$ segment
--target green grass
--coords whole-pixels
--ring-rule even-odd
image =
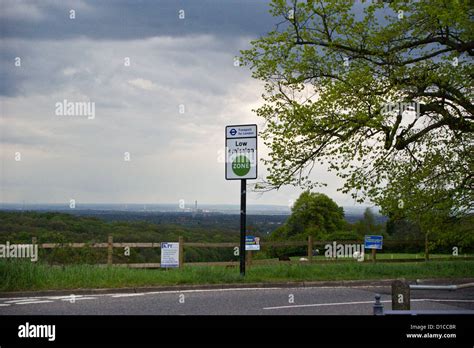
[[[387,259],[424,259],[425,257],[424,253],[376,253],[376,259],[382,260]],[[429,254],[430,259],[448,258],[452,258],[454,256],[450,254]],[[322,261],[327,260],[331,260],[327,258],[323,255],[313,256],[314,260]],[[290,257],[291,261],[298,261],[302,257],[307,258],[307,255],[298,256]],[[457,257],[461,258],[466,257],[473,257],[474,254],[461,254]],[[365,253],[365,260],[371,260],[371,255],[370,251]],[[343,260],[343,258],[339,260]]]
[[[26,261],[0,261],[0,291],[95,288],[113,288],[189,284],[206,284],[283,281],[351,280],[362,279],[382,279],[403,277],[408,279],[425,278],[445,278],[474,277],[474,261],[455,261],[406,263],[339,263],[317,264],[285,264],[252,266],[243,280],[240,276],[237,268],[228,268],[221,266],[189,266],[182,269],[161,270],[131,269],[119,267],[112,267],[108,268],[89,265],[73,265],[62,267],[53,267],[40,263],[36,264]]]

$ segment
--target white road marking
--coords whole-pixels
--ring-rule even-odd
[[[71,295],[67,296],[40,296],[36,297],[16,298],[0,298],[0,301],[3,301],[6,303],[16,303],[33,301],[45,299],[48,300],[64,300],[69,301],[72,299],[76,300],[83,299],[96,299],[96,297],[88,297],[81,295],[74,295],[74,297]],[[4,301],[5,300],[9,300],[8,301]]]
[[[207,289],[169,290],[134,293],[135,292],[124,293],[93,294],[92,297],[81,297],[82,295],[74,295],[74,300],[89,299],[95,299],[105,296],[115,298],[141,296],[147,295],[166,294],[196,293],[215,292],[249,291],[293,290],[312,290],[316,289],[367,288],[387,287],[388,285],[349,286],[334,286],[320,287],[316,286],[310,287],[273,287],[241,288]],[[40,300],[43,299],[61,300],[71,302],[72,296],[73,294],[69,295],[55,296],[33,296],[25,298],[20,297],[0,298],[0,301],[10,302],[18,304],[23,303],[46,303]],[[327,303],[300,305],[292,305],[273,307],[265,307],[265,310],[308,307],[332,306],[343,305],[372,304],[375,302],[373,301],[357,301],[355,302]],[[445,302],[474,302],[474,300],[454,300],[432,299],[411,299],[412,302],[422,301]],[[390,300],[380,302],[386,303],[391,302]],[[45,301],[49,302],[53,301]]]
[[[143,292],[144,295],[153,294],[181,293],[213,292],[234,291],[243,291],[247,290],[251,291],[262,290],[273,290],[290,289],[294,288],[287,288],[269,287],[267,288],[236,288],[214,289],[205,289],[173,290],[168,290],[148,292]],[[0,298],[0,301],[20,299],[40,299],[44,298],[51,299],[63,299],[71,298],[71,295],[63,296],[31,296],[26,298],[22,297]],[[134,292],[129,293],[118,293],[96,294],[91,294],[90,296],[98,297],[102,297],[106,296],[108,297],[116,295],[129,294],[137,294]],[[82,295],[75,295],[76,299]],[[298,289],[297,287],[293,289]]]
[[[3,307],[10,306],[10,304],[0,304],[0,307]]]
[[[281,309],[296,308],[313,307],[330,306],[345,305],[366,304],[372,304],[375,302],[373,301],[357,301],[355,302],[351,302],[329,303],[308,304],[298,305],[290,305],[271,307],[265,307],[262,309],[267,310]],[[379,302],[383,303],[387,303],[392,301],[390,300],[386,300],[382,301]]]
[[[144,294],[162,294],[183,293],[189,293],[208,292],[214,292],[235,291],[243,291],[247,290],[251,291],[262,290],[272,290],[291,289],[289,288],[228,288],[224,289],[201,289],[179,290],[159,291],[151,292],[147,292]]]
[[[129,294],[119,294],[113,295],[110,297],[116,298],[127,297],[142,296],[146,294],[144,293],[131,293]]]
[[[55,301],[46,300],[42,300],[44,301],[33,301],[25,302],[21,302],[15,303],[18,305],[30,304],[45,303],[51,303]]]
[[[73,294],[66,296],[51,296],[47,297],[48,299],[59,300],[65,299],[69,299],[73,298],[73,297],[77,299],[78,297],[82,297],[84,295],[71,295]]]
[[[316,286],[300,287],[271,287],[243,288],[225,288],[207,289],[167,290],[158,291],[142,292],[146,295],[151,294],[160,294],[183,293],[215,292],[242,291],[256,291],[279,290],[283,290],[326,289],[358,288],[372,288],[385,287],[390,285],[378,285],[356,286],[352,286],[326,286],[320,287]],[[43,298],[54,299],[71,298],[71,295],[64,296],[31,296],[27,299],[39,299]],[[127,294],[137,294],[133,292],[129,293],[118,293],[96,294],[92,294],[89,296],[101,297],[106,296],[110,297],[111,296]],[[13,297],[9,298],[0,298],[0,301],[5,300],[26,299],[23,297]],[[76,298],[84,295],[76,295],[75,294]]]
[[[470,303],[474,303],[474,300],[470,300],[456,299],[425,299],[425,301],[440,302],[461,302]]]
[[[272,307],[265,307],[262,309],[266,310],[285,309],[293,308],[316,307],[329,306],[346,305],[369,304],[374,304],[374,301],[355,301],[353,302],[326,303],[311,304],[295,305],[278,306]],[[474,303],[474,300],[467,300],[445,299],[411,299],[411,302],[470,302]],[[391,300],[384,300],[380,303],[391,303]]]
[[[5,301],[5,303],[15,303],[26,302],[34,300],[37,300],[33,298],[25,298],[23,299],[19,299],[15,300]]]
[[[94,300],[98,298],[94,297],[77,297],[71,298],[73,297],[67,297],[69,298],[65,298],[61,300],[65,302],[70,302],[72,303],[76,301],[83,300]]]

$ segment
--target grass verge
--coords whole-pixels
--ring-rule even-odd
[[[386,260],[393,259],[397,260],[412,259],[424,259],[425,257],[424,253],[376,253],[376,260]],[[429,254],[430,259],[448,259],[459,258],[474,257],[474,254],[462,254],[458,256],[454,256],[451,254]],[[323,251],[323,255],[313,256],[313,260],[322,261],[333,261],[325,257]],[[299,256],[293,256],[289,258],[292,260],[297,261],[301,258],[307,258],[306,254]],[[365,253],[365,260],[368,261],[372,258],[370,251]],[[271,259],[274,260],[279,260],[277,259]]]
[[[254,266],[249,269],[245,278],[240,277],[238,269],[219,266],[189,266],[182,269],[172,269],[168,270],[156,269],[152,270],[115,267],[108,268],[89,265],[73,265],[61,267],[54,267],[39,263],[35,264],[28,261],[9,260],[0,262],[0,291],[16,291],[62,289],[139,287],[167,285],[239,283],[297,281],[340,280],[383,279],[404,277],[408,279],[425,278],[445,278],[474,277],[474,261],[453,261],[418,263],[399,263],[381,264],[374,263],[308,264],[304,265],[296,264],[264,265]]]

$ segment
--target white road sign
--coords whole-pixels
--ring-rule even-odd
[[[174,243],[161,242],[161,262],[160,267],[163,268],[170,268],[179,267],[179,243],[174,242]]]
[[[225,163],[226,179],[229,180],[252,179],[257,179],[257,164],[258,160],[257,155],[257,125],[235,125],[226,127],[226,165]]]

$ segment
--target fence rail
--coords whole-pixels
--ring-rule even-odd
[[[39,248],[47,249],[68,247],[73,248],[81,248],[85,247],[100,248],[105,248],[109,247],[109,243],[105,242],[106,243],[42,243],[38,244]],[[239,246],[239,242],[222,242],[218,243],[196,242],[184,242],[184,245],[189,247],[222,248]],[[112,244],[114,248],[128,247],[147,248],[161,248],[161,242],[114,242]],[[304,246],[308,245],[309,241],[263,241],[259,244],[262,246],[271,247],[300,246]],[[421,242],[423,241],[412,240],[414,241],[384,241],[384,245],[389,246]],[[351,240],[341,240],[340,243],[349,244],[363,244],[363,241]],[[313,241],[313,245],[331,244],[335,241]]]
[[[134,268],[155,268],[160,267],[160,263],[155,263],[113,264],[113,248],[161,248],[161,242],[113,242],[113,236],[109,235],[107,243],[37,243],[36,238],[32,240],[33,244],[37,244],[39,248],[44,249],[67,248],[102,248],[107,249],[107,265],[112,265],[129,267]],[[184,247],[205,248],[232,248],[239,247],[239,242],[224,242],[214,243],[192,242],[185,242],[183,237],[179,237],[180,247],[180,268],[184,263]],[[314,242],[310,236],[307,241],[262,242],[259,244],[263,247],[274,247],[297,246],[307,246],[308,253],[307,254],[308,261],[312,261]],[[239,263],[238,261],[229,261],[225,262],[208,262],[186,263],[192,265],[200,264],[205,265],[218,265],[233,266]],[[269,263],[264,260],[256,260],[252,261],[252,252],[248,250],[248,263]]]
[[[109,243],[41,243],[43,244],[38,244],[39,248],[47,249],[68,247],[75,248],[91,247],[94,248],[105,248],[109,247]],[[215,243],[193,242],[184,242],[184,245],[190,247],[215,248],[223,248],[239,246],[239,242],[225,242]],[[121,242],[119,243],[111,243],[114,248],[128,247],[149,248],[160,248],[162,243],[138,242]],[[296,246],[305,246],[309,243],[305,241],[289,241],[287,242],[261,242],[260,246],[273,247]]]
[[[155,268],[161,265],[158,263],[113,263],[113,248],[161,248],[161,242],[113,242],[113,237],[109,234],[107,242],[95,243],[37,243],[35,236],[32,240],[33,244],[37,244],[39,248],[44,249],[67,248],[102,248],[107,249],[107,265],[124,266],[134,268]],[[260,243],[261,247],[307,247],[306,262],[310,262],[325,263],[335,261],[351,261],[346,259],[337,259],[313,260],[313,252],[317,246],[329,244],[333,245],[334,241],[320,240],[315,242],[310,235],[306,241],[263,241]],[[184,265],[184,255],[186,247],[201,248],[232,248],[239,247],[239,242],[220,242],[216,243],[194,242],[186,242],[183,237],[179,237],[180,249],[180,265]],[[214,262],[187,262],[188,265],[211,265],[234,266],[238,264],[238,261],[216,261]],[[422,258],[411,258],[409,259],[383,259],[377,261],[379,262],[420,262],[425,260]],[[247,251],[248,256],[247,259],[248,264],[267,264],[274,263],[274,260],[252,260],[252,251]],[[384,245],[388,246],[393,245],[407,244],[407,241],[384,241]],[[350,244],[363,244],[362,240],[342,240],[337,243]],[[420,240],[414,240],[409,243],[424,242]],[[465,257],[462,259],[474,259],[471,257]],[[444,258],[449,261],[452,258]]]

